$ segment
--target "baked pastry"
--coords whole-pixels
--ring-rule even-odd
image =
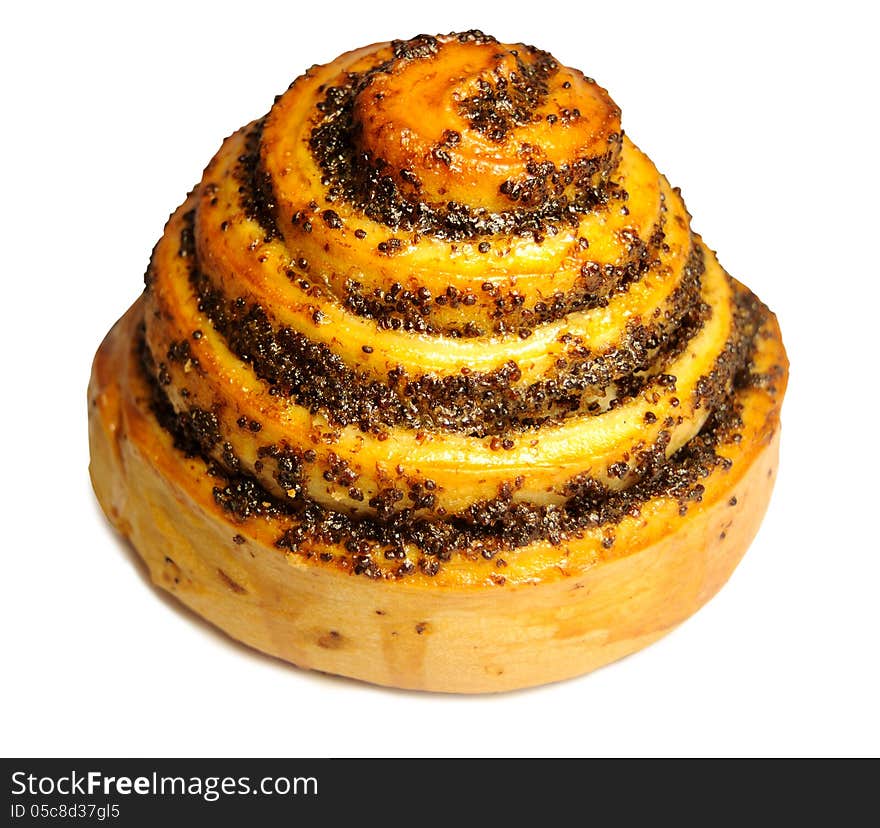
[[[622,132],[619,110],[602,87],[535,48],[471,32],[368,46],[306,71],[277,99],[268,115],[228,137],[153,249],[143,294],[107,336],[96,355],[89,392],[91,479],[105,513],[145,560],[154,581],[231,636],[297,665],[392,686],[458,692],[497,691],[544,683],[583,673],[651,643],[697,610],[726,581],[759,527],[773,484],[787,362],[775,317],[747,288],[726,274],[691,226],[682,198]]]

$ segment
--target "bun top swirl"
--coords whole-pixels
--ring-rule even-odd
[[[753,369],[756,335],[767,316],[752,295],[727,276],[694,233],[681,198],[621,130],[620,110],[596,82],[532,46],[502,44],[478,31],[368,46],[306,71],[276,100],[269,114],[227,139],[157,245],[147,276],[143,363],[157,382],[157,409],[182,442],[248,483],[217,495],[242,515],[273,499],[291,511],[314,509],[380,524],[401,519],[488,527],[528,512],[538,522],[521,537],[549,536],[572,515],[588,516],[611,498],[643,499],[670,462],[730,409],[738,374]]]
[[[401,196],[413,205],[427,205],[440,216],[452,201],[471,210],[503,212],[519,205],[533,209],[547,206],[550,199],[576,203],[605,180],[613,169],[621,144],[620,113],[605,91],[580,73],[560,67],[551,55],[531,47],[502,45],[482,36],[423,38],[370,55],[370,64],[379,56],[385,61],[364,71],[351,96],[350,137],[361,161],[391,177]]]

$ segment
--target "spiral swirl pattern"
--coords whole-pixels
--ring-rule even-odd
[[[504,572],[577,540],[595,556],[609,552],[623,518],[635,519],[663,499],[683,514],[733,462],[734,448],[745,432],[757,434],[777,409],[786,370],[774,318],[747,289],[727,275],[693,231],[682,198],[622,132],[619,110],[602,87],[541,51],[472,32],[370,46],[309,70],[278,97],[268,115],[227,138],[200,182],[170,219],[149,263],[135,346],[153,412],[184,452],[207,461],[214,499],[238,522],[265,518],[280,548],[373,577],[455,577],[504,583]]]

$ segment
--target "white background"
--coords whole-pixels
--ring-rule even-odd
[[[3,86],[2,268],[3,448],[0,606],[3,616],[2,751],[9,755],[573,756],[658,755],[878,755],[878,653],[880,574],[877,429],[878,237],[877,23],[870,2],[691,4],[671,2],[435,3],[176,3],[18,3],[4,10],[0,75]],[[151,587],[132,553],[112,532],[95,503],[87,476],[86,387],[92,355],[104,333],[140,291],[147,257],[169,213],[194,183],[224,136],[269,108],[273,97],[306,67],[368,42],[478,27],[504,40],[532,42],[597,79],[623,108],[625,130],[683,192],[695,224],[729,271],[747,283],[779,314],[793,368],[783,415],[783,456],[775,495],[761,532],[731,581],[705,609],[655,646],[589,676],[548,687],[493,697],[453,697],[393,691],[296,670],[231,642]]]

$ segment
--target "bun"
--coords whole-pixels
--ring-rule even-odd
[[[759,527],[774,480],[787,362],[775,316],[745,287],[727,274],[691,227],[682,198],[622,131],[619,110],[603,88],[540,50],[471,32],[368,46],[305,72],[276,102],[267,116],[228,137],[153,249],[143,294],[106,337],[95,358],[89,394],[92,481],[102,508],[145,560],[155,582],[236,639],[301,666],[402,688],[486,693],[533,685],[581,674],[647,645],[692,614],[725,583]]]

